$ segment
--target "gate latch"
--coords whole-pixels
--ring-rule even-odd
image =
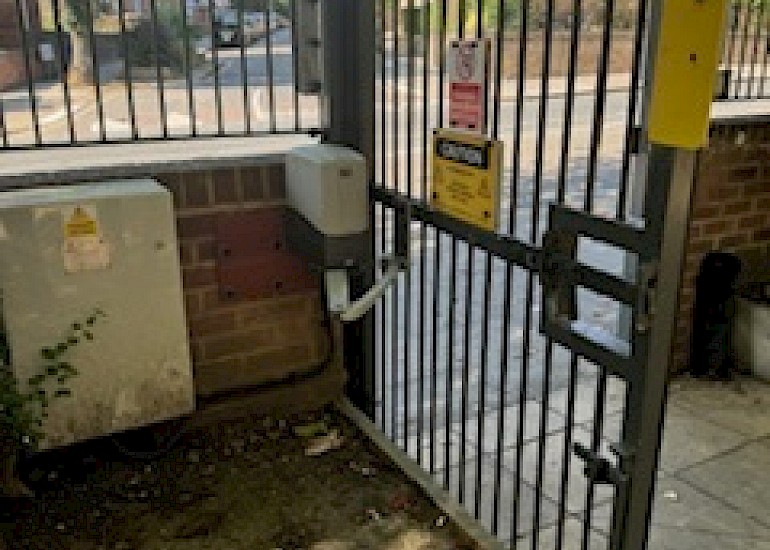
[[[625,483],[626,476],[606,458],[601,457],[598,453],[579,443],[575,443],[573,448],[575,453],[586,465],[584,471],[586,477],[595,483],[600,484],[609,484],[619,486]]]

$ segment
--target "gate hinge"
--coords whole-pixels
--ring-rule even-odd
[[[637,333],[646,333],[650,328],[656,313],[655,309],[656,305],[658,273],[658,264],[655,262],[650,262],[641,265],[638,271],[639,306],[634,321],[634,328]]]
[[[622,472],[607,459],[580,443],[576,443],[573,448],[575,453],[586,465],[584,471],[586,477],[595,483],[600,484],[611,484],[619,487],[625,483],[626,479],[626,475]]]

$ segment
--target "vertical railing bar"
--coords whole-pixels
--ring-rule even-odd
[[[754,32],[754,39],[750,64],[750,74],[747,86],[747,98],[754,98],[755,69],[758,62],[757,59],[759,51],[759,37],[761,33],[762,26],[761,25],[766,2],[761,2],[757,11],[756,24]],[[770,45],[770,44],[766,44],[766,50]]]
[[[495,40],[495,69],[493,87],[493,99],[491,134],[493,139],[498,139],[500,135],[500,125],[502,94],[502,72],[503,52],[505,36],[505,0],[498,0],[497,9],[497,24]]]
[[[391,288],[392,295],[391,312],[391,383],[391,441],[396,443],[398,435],[398,419],[397,415],[398,399],[398,367],[399,361],[398,346],[399,332],[398,327],[399,315],[398,300],[400,285],[400,277],[397,277]],[[395,218],[393,221],[393,231],[398,222]]]
[[[472,282],[473,260],[473,246],[467,242],[467,258],[468,273],[466,280],[466,300],[464,306],[464,315],[463,362],[461,375],[462,379],[460,400],[461,426],[460,458],[458,480],[458,499],[460,503],[464,503],[466,448],[467,408],[467,399],[469,372],[469,333],[472,311]],[[467,0],[458,0],[458,40],[465,40],[465,26],[467,14]],[[457,246],[457,237],[453,235],[453,246]],[[451,345],[455,344],[453,337]]]
[[[156,80],[158,88],[158,94],[159,110],[161,121],[162,134],[164,138],[168,138],[168,124],[165,97],[165,87],[161,64],[159,30],[156,0],[150,0],[150,6],[152,26],[156,75]]]
[[[400,172],[399,159],[400,155],[399,146],[399,108],[399,33],[399,3],[394,1],[392,10],[393,16],[394,47],[393,60],[394,69],[393,76],[393,137],[392,141],[393,145],[392,151],[394,164],[393,169],[393,177],[396,193],[400,193]],[[397,441],[397,433],[395,420],[398,388],[397,382],[398,378],[397,374],[399,366],[398,359],[398,348],[399,344],[397,336],[398,316],[398,308],[392,308],[394,332],[392,344],[393,348],[393,364],[392,364],[394,383],[392,388],[394,409],[394,432],[393,441]],[[397,294],[398,284],[396,284],[393,291]]]
[[[484,304],[481,322],[482,331],[480,353],[479,402],[477,420],[477,443],[476,466],[476,480],[474,510],[474,516],[478,519],[481,513],[482,491],[482,456],[484,445],[484,419],[486,411],[486,392],[489,348],[489,339],[490,307],[492,284],[492,255],[486,250],[485,273],[485,279],[483,288]]]
[[[430,472],[432,476],[435,472],[436,468],[436,438],[437,404],[438,356],[437,350],[438,346],[438,318],[440,298],[440,234],[438,229],[434,227],[434,249],[433,284],[432,297],[433,303],[432,307],[431,340],[431,385],[430,408]],[[444,465],[448,469],[448,463]]]
[[[515,112],[515,125],[512,150],[512,165],[509,197],[510,201],[509,208],[508,233],[515,237],[518,201],[518,189],[520,181],[520,161],[523,112],[525,97],[525,86],[527,51],[529,6],[530,0],[522,0],[521,5],[521,25],[519,39],[517,89]]]
[[[424,415],[425,381],[426,324],[425,320],[426,282],[425,272],[427,261],[426,253],[427,237],[427,228],[425,222],[420,221],[420,288],[419,313],[420,322],[419,329],[419,357],[420,373],[418,391],[418,426],[417,443],[418,461],[422,465]],[[430,32],[429,7],[424,5],[423,10],[421,41],[423,67],[422,74],[422,115],[421,142],[422,152],[420,156],[421,170],[421,200],[426,202],[427,192],[427,163],[428,105],[428,76]]]
[[[454,348],[455,324],[457,290],[456,286],[457,270],[457,238],[452,234],[452,244],[450,256],[450,266],[449,312],[449,318],[447,350],[447,369],[446,390],[447,394],[446,403],[446,424],[445,428],[446,432],[445,443],[445,473],[444,477],[445,489],[449,490],[450,486],[451,440],[451,432],[453,404]]]
[[[554,0],[547,0],[542,70],[540,88],[540,100],[538,120],[532,213],[532,223],[530,235],[530,241],[535,245],[539,235],[541,196],[543,181],[543,165],[546,137],[546,127],[548,111],[549,89],[553,33]],[[533,550],[537,550],[539,544],[542,498],[543,469],[545,458],[545,443],[546,445],[548,395],[550,384],[550,376],[552,365],[553,343],[547,338],[546,343],[542,400],[540,406],[540,438],[538,444],[538,457],[535,490],[533,525],[533,529],[531,537]],[[519,433],[520,439],[524,435],[523,431]],[[525,329],[528,333],[530,329],[528,324]],[[523,412],[527,408],[520,404]]]
[[[188,116],[190,123],[190,130],[193,137],[197,136],[197,124],[195,110],[195,104],[193,88],[192,73],[191,45],[190,40],[190,32],[188,20],[187,5],[187,0],[180,0],[180,6],[183,23],[183,37],[185,52],[185,74]]]
[[[485,252],[485,277],[483,289],[484,302],[481,321],[482,331],[480,350],[480,358],[479,401],[477,415],[476,438],[477,446],[474,496],[474,516],[477,520],[481,514],[482,491],[482,461],[484,434],[484,417],[486,410],[486,387],[488,360],[489,318],[492,278],[492,258],[489,252]],[[476,37],[480,40],[484,35],[483,15],[484,9],[484,0],[477,0],[476,23]],[[484,111],[488,113],[487,104]],[[497,18],[503,17],[501,12]],[[470,277],[474,277],[474,273],[470,273]],[[496,102],[499,97],[495,96]]]
[[[573,0],[572,9],[573,16],[570,37],[570,50],[568,66],[567,91],[565,102],[565,113],[557,188],[557,204],[564,204],[566,196],[575,99],[575,85],[582,19],[582,5],[581,0]],[[577,356],[571,352],[570,363],[570,370],[568,380],[568,405],[565,429],[565,440],[562,461],[562,470],[555,539],[556,550],[563,550],[564,530],[567,509],[566,504],[572,441],[574,417],[574,401],[576,385],[577,363]],[[631,94],[635,94],[633,84]],[[550,341],[547,346],[553,346]]]
[[[413,0],[409,0],[407,4],[409,15],[407,34],[407,48],[406,135],[406,175],[407,197],[412,200],[413,158],[412,154],[413,110],[414,58],[414,34],[412,30]],[[404,398],[404,432],[403,436],[404,450],[408,455],[408,449],[410,400],[409,385],[411,359],[410,348],[412,317],[412,298],[413,282],[410,269],[405,273],[406,287],[406,292],[404,308]],[[409,215],[406,220],[407,228],[406,232],[408,241],[407,245],[411,251],[411,219]],[[419,463],[420,451],[420,441],[418,436],[417,456]]]
[[[24,11],[20,0],[16,0],[17,19],[21,41],[21,46],[23,51],[23,55],[27,88],[30,107],[30,112],[35,139],[35,143],[38,147],[42,145],[42,138],[40,130],[39,116],[37,104],[37,100],[34,81],[34,77],[30,60],[30,48],[28,32],[26,27],[27,23],[24,16]]]
[[[299,45],[297,33],[297,23],[298,13],[296,4],[296,0],[291,0],[292,26],[291,24],[292,40],[292,54],[293,76],[293,98],[294,120],[294,130],[299,133],[301,127],[300,112],[300,101],[297,83],[299,68],[299,58],[298,60]],[[383,50],[383,64],[384,62],[384,48]],[[382,85],[384,86],[384,81]],[[384,117],[383,122],[384,125]]]
[[[266,45],[266,56],[268,83],[268,101],[269,109],[270,131],[275,132],[277,127],[276,116],[275,90],[274,73],[274,63],[272,45],[272,18],[274,7],[273,0],[268,0],[267,26]]]
[[[90,2],[86,0],[85,4],[86,8],[87,30],[89,34],[92,68],[92,74],[94,81],[95,99],[96,99],[100,138],[102,142],[106,141],[106,132],[103,99],[101,87],[100,70],[97,51],[98,49],[95,36],[94,27],[94,14]]]
[[[570,36],[570,51],[568,65],[567,88],[565,103],[564,127],[563,128],[559,169],[557,196],[557,202],[562,205],[565,199],[567,183],[567,174],[569,167],[569,163],[574,112],[577,64],[580,42],[580,32],[582,21],[582,5],[581,0],[573,0],[572,11],[573,11],[572,26]]]
[[[730,43],[726,55],[726,65],[731,74],[730,77],[731,82],[728,83],[728,88],[727,92],[729,93],[729,88],[734,78],[732,74],[732,66],[736,48],[737,36],[737,31],[739,23],[739,18],[740,8],[735,9],[738,4],[738,0],[731,0],[730,5],[730,15],[732,18],[730,32]]]
[[[596,404],[593,429],[592,435],[591,448],[594,453],[598,452],[600,446],[603,429],[604,416],[608,375],[605,368],[599,367],[601,371],[598,379],[595,404]],[[585,518],[583,524],[581,550],[588,550],[590,547],[590,538],[593,507],[595,495],[596,482],[589,477],[585,503]]]
[[[760,80],[760,86],[758,96],[761,98],[765,98],[764,94],[765,82],[768,77],[768,59],[770,56],[770,47],[766,47],[764,53],[762,65],[762,76]],[[770,9],[764,15],[765,42],[770,41]],[[764,10],[764,3],[763,5],[763,12]]]
[[[381,95],[381,156],[380,164],[381,174],[381,186],[387,187],[386,175],[387,171],[387,103],[386,90],[387,86],[386,67],[387,58],[385,36],[385,0],[380,0],[382,23],[381,22],[382,46],[381,85],[380,89]],[[387,354],[386,347],[386,304],[384,296],[382,302],[380,331],[382,340],[381,355],[381,379],[382,385],[381,389],[382,429],[386,434],[386,396],[385,387]],[[382,226],[381,241],[381,249],[384,257],[386,250],[386,228],[385,208],[383,205],[381,221]]]
[[[473,315],[474,263],[475,249],[472,243],[467,243],[467,263],[466,292],[464,308],[463,364],[462,371],[461,400],[461,435],[459,485],[459,503],[465,503],[465,473],[467,449],[468,405],[470,378],[471,344],[470,332]]]
[[[573,429],[575,414],[575,405],[578,371],[578,356],[571,352],[568,380],[568,389],[564,436],[564,444],[562,454],[562,466],[559,490],[556,537],[556,550],[562,550],[564,541],[564,529],[567,510],[569,481],[570,477],[570,467],[572,455]]]
[[[447,9],[446,2],[441,1],[441,22],[439,32],[439,80],[437,88],[438,102],[438,117],[439,127],[443,127],[444,123],[444,98],[445,76],[446,52],[446,37]]]
[[[528,271],[525,295],[525,314],[522,344],[521,371],[519,394],[517,428],[517,437],[515,453],[515,467],[516,477],[513,489],[513,497],[511,531],[511,540],[517,540],[522,483],[522,473],[524,438],[526,423],[526,408],[529,377],[530,353],[533,297],[534,285],[534,271]]]
[[[529,0],[523,0],[522,9],[519,49],[516,114],[511,181],[510,200],[509,233],[515,237],[516,217],[518,202],[518,188],[520,180],[520,158],[523,108],[525,89],[526,58],[529,10]],[[510,539],[516,542],[518,534],[520,500],[522,485],[521,469],[523,460],[523,438],[525,422],[525,408],[528,380],[530,331],[525,328],[522,346],[521,375],[519,393],[519,413],[517,425],[517,437],[515,453],[515,480],[513,486],[513,497]],[[525,327],[529,327],[531,322],[533,274],[530,270],[527,277],[526,294]]]
[[[535,485],[535,497],[532,540],[532,549],[537,550],[539,547],[540,528],[543,497],[544,470],[546,454],[548,411],[550,399],[550,388],[553,360],[554,342],[548,338],[545,344],[545,355],[540,410],[540,427],[538,443],[537,460],[537,467]]]
[[[251,107],[249,97],[248,68],[246,53],[246,37],[245,8],[243,0],[239,0],[237,11],[238,25],[241,33],[239,43],[239,55],[243,101],[244,131],[245,136],[251,134]]]
[[[72,103],[71,92],[67,75],[67,66],[64,55],[65,44],[63,36],[64,31],[62,26],[59,0],[52,0],[51,5],[57,39],[57,57],[59,72],[59,77],[62,88],[66,114],[70,143],[74,144],[76,140]],[[122,5],[123,0],[119,0],[119,5]]]
[[[646,28],[647,0],[639,0],[632,64],[626,127],[620,178],[620,186],[616,214],[616,219],[620,221],[625,220],[626,214],[626,206],[630,181],[630,172],[631,148],[634,130],[636,123],[637,106],[639,93],[638,89],[641,76],[641,65],[644,37]]]
[[[507,262],[504,280],[502,342],[500,365],[500,384],[498,402],[497,437],[495,453],[496,457],[493,488],[492,511],[492,533],[497,536],[499,532],[501,488],[502,478],[503,452],[505,440],[505,424],[506,392],[509,364],[510,331],[511,317],[511,294],[513,283],[513,265]]]
[[[2,97],[0,97],[0,132],[2,135],[3,148],[7,148],[9,144],[8,139],[8,135],[5,120],[5,108],[4,101]]]
[[[607,0],[603,27],[602,42],[596,85],[596,99],[592,124],[590,142],[584,209],[586,213],[591,213],[593,206],[593,197],[596,178],[600,144],[602,139],[607,92],[607,81],[612,30],[612,23],[614,12],[615,0]]]
[[[219,55],[217,42],[216,21],[216,13],[214,0],[208,0],[209,15],[211,32],[211,43],[212,65],[214,76],[214,84],[215,104],[217,123],[217,135],[221,136],[224,135],[224,128],[219,69]]]
[[[750,24],[750,3],[746,2],[743,6],[743,10],[742,10],[744,18],[741,44],[741,48],[739,60],[739,64],[738,77],[736,81],[734,96],[736,99],[740,97],[740,91],[743,78],[743,70],[748,40],[748,35]]]
[[[137,141],[139,134],[136,118],[136,111],[135,107],[130,49],[128,45],[128,35],[125,14],[125,0],[118,0],[119,14],[119,23],[121,35],[121,42],[124,61],[124,75],[129,119],[131,130],[132,140]],[[187,0],[181,0],[183,3]]]

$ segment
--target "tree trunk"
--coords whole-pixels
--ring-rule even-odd
[[[69,76],[70,82],[74,84],[92,84],[94,81],[94,70],[91,38],[88,32],[83,29],[76,29],[70,33],[71,39],[71,56]]]

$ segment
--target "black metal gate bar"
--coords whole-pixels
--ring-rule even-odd
[[[754,91],[755,75],[757,67],[759,63],[758,58],[761,30],[762,32],[762,23],[766,6],[766,2],[760,2],[756,18],[756,24],[754,29],[754,33],[752,49],[752,54],[750,64],[750,74],[747,82],[746,97],[751,98],[755,97]],[[770,48],[770,44],[765,43],[765,51]]]
[[[27,27],[29,23],[26,19],[20,0],[16,0],[17,21],[19,33],[21,38],[21,45],[27,82],[27,91],[30,104],[30,111],[35,138],[35,143],[39,145],[42,141],[38,119],[37,101],[30,60],[30,46]]]
[[[160,48],[160,41],[157,8],[156,0],[150,0],[151,21],[153,33],[153,43],[155,63],[156,80],[158,84],[158,101],[161,129],[161,134],[164,138],[168,137],[168,119],[166,109],[165,87],[164,78],[162,70]],[[107,139],[103,135],[101,139]]]
[[[132,65],[129,50],[129,43],[126,24],[125,4],[125,0],[119,0],[118,9],[119,23],[121,35],[121,43],[123,56],[124,70],[124,80],[127,97],[128,113],[130,124],[131,135],[134,140],[138,139],[139,135],[136,118],[136,110],[134,100],[132,74]],[[192,83],[188,78],[188,87],[190,99],[190,105],[192,110]],[[66,82],[66,72],[62,65],[61,72],[61,79]],[[70,142],[75,144],[76,140],[73,127],[70,138]],[[67,95],[67,105],[71,121],[71,105]],[[186,10],[186,0],[180,0],[184,10]],[[51,3],[57,7],[59,3],[55,1]],[[195,130],[193,125],[193,135],[195,135]],[[185,15],[185,25],[187,20]]]

